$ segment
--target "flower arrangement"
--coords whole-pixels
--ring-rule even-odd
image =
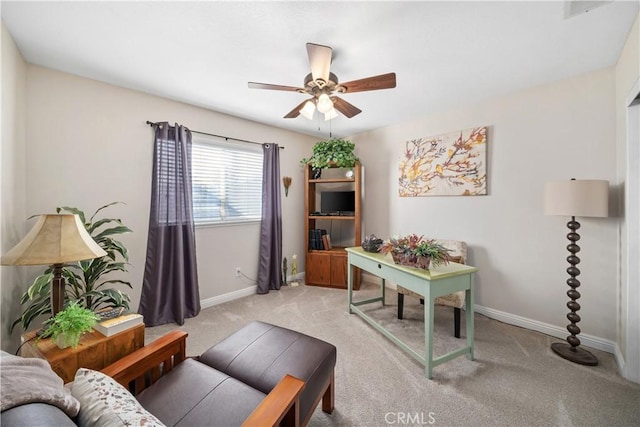
[[[390,253],[395,263],[418,268],[428,269],[430,265],[447,265],[451,259],[450,251],[434,239],[425,239],[421,236],[414,234],[393,238],[391,238],[383,243],[378,252],[385,254]]]

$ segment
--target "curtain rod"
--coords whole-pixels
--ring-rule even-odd
[[[267,143],[261,143],[247,140],[230,137],[213,134],[194,130],[189,129],[193,133],[195,133],[216,137],[222,138],[226,140],[231,140],[254,144],[257,144],[262,145]],[[158,124],[157,122],[152,122],[147,120],[146,123],[147,124],[152,127]],[[279,147],[280,149],[284,149],[286,147],[280,146]]]

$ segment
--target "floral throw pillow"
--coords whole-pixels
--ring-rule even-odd
[[[77,371],[72,387],[72,394],[80,403],[80,410],[77,421],[80,427],[98,427],[103,426],[107,427],[126,426],[163,427],[164,425],[154,416],[142,407],[132,394],[112,378],[97,371],[82,368]]]

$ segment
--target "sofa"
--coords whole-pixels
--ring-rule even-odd
[[[186,332],[173,331],[98,372],[83,368],[78,371],[73,382],[63,387],[60,379],[59,386],[62,403],[33,398],[4,410],[10,393],[15,393],[8,384],[2,383],[2,411],[0,419],[1,426],[49,425],[114,426],[118,425],[171,426],[305,426],[321,400],[322,410],[330,414],[334,407],[334,371],[336,360],[336,349],[333,345],[298,332],[261,322],[253,322],[196,357],[186,357]],[[7,369],[5,353],[2,359],[2,380],[8,379],[9,371],[16,372],[15,364],[47,363],[37,359],[26,359],[11,355],[12,367]],[[33,380],[42,385],[44,374],[30,374],[16,383]],[[75,415],[73,405],[68,405],[69,396],[63,395],[65,391],[79,402]],[[50,390],[44,390],[47,396],[56,395]]]

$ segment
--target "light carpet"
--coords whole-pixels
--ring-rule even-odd
[[[337,348],[335,411],[330,416],[318,408],[311,419],[309,426],[407,426],[411,425],[462,426],[640,426],[640,385],[625,380],[618,373],[613,354],[591,349],[601,363],[594,367],[578,365],[560,358],[550,350],[550,344],[560,340],[540,333],[505,324],[478,314],[475,315],[475,361],[460,357],[433,368],[433,380],[425,379],[423,366],[356,315],[347,314],[347,291],[300,285],[296,287],[287,286],[266,295],[253,295],[205,309],[195,318],[186,320],[184,326],[166,325],[146,329],[146,342],[150,341],[173,329],[188,331],[187,355],[197,355],[253,320],[260,320],[298,331],[334,344]],[[396,291],[387,290],[386,306],[376,303],[360,307],[418,352],[424,352],[423,309],[417,298],[405,297],[405,320],[397,320]],[[465,337],[464,319],[460,341],[453,336],[453,309],[436,306],[434,348],[435,356],[458,348]],[[379,285],[365,283],[356,293],[356,300],[370,298],[379,293]]]

